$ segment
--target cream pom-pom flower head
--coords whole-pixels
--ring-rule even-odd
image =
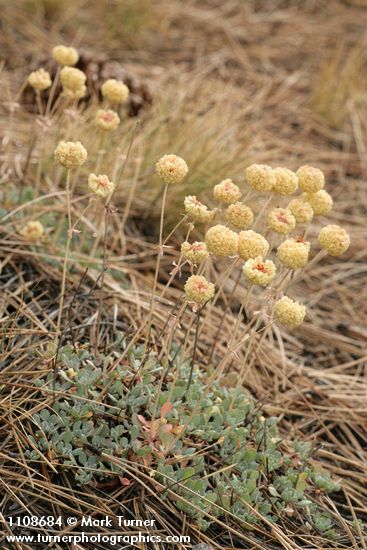
[[[85,91],[86,74],[82,71],[74,67],[64,67],[60,72],[60,80],[65,92],[66,91],[77,93],[81,90]]]
[[[86,160],[88,155],[86,150],[83,146],[79,141],[74,142],[70,141],[60,141],[54,151],[54,156],[55,160],[65,167],[70,168],[76,166],[80,166],[84,164]]]
[[[163,182],[167,184],[175,184],[180,183],[184,179],[188,172],[188,167],[185,161],[180,157],[176,155],[172,154],[168,154],[160,158],[157,162],[155,166],[156,172]]]
[[[201,223],[206,223],[210,222],[213,218],[215,213],[214,211],[210,211],[206,205],[205,205],[194,196],[189,195],[185,197],[184,201],[184,205],[185,211],[191,220]]]
[[[114,110],[109,110],[99,109],[96,114],[95,121],[96,125],[101,129],[105,131],[111,131],[117,128],[120,122],[119,116]]]
[[[229,205],[226,211],[226,217],[229,222],[237,229],[242,230],[247,228],[251,226],[253,222],[254,217],[251,208],[243,203],[239,202],[235,202],[234,204]]]
[[[202,306],[206,303],[213,298],[215,290],[214,284],[210,283],[204,276],[192,275],[186,282],[184,287],[186,299],[190,302],[194,302],[197,306]]]
[[[103,198],[107,197],[109,195],[114,191],[115,187],[114,182],[110,181],[107,175],[96,175],[93,173],[91,173],[88,178],[88,187],[90,191],[94,194]]]
[[[305,200],[302,196],[301,198],[295,198],[289,203],[287,208],[291,211],[297,223],[302,224],[310,222],[312,220],[314,213],[313,209],[310,203]]]
[[[272,189],[276,182],[276,178],[273,170],[270,166],[266,165],[258,164],[253,164],[246,169],[245,173],[245,177],[248,184],[254,189],[260,192],[267,192]]]
[[[52,83],[51,77],[49,72],[42,68],[37,70],[30,73],[28,77],[28,83],[36,90],[42,91],[50,87]]]
[[[114,79],[109,79],[105,81],[101,88],[101,92],[103,97],[107,99],[111,103],[120,104],[125,102],[129,95],[129,88],[121,81]]]
[[[306,308],[304,305],[297,302],[286,296],[284,296],[276,302],[274,310],[276,320],[280,322],[283,325],[289,328],[295,328],[303,323],[306,313]]]
[[[284,196],[291,195],[297,191],[298,185],[298,178],[296,174],[290,170],[282,167],[278,167],[274,169],[275,179],[276,180],[274,185],[271,190],[276,193]]]
[[[315,216],[320,215],[325,215],[329,213],[332,209],[333,205],[333,200],[329,193],[326,190],[322,189],[315,193],[304,193],[303,197],[305,201],[309,203],[313,210]]]
[[[325,180],[323,172],[319,169],[311,166],[306,165],[301,167],[297,170],[296,175],[298,176],[299,186],[302,191],[309,193],[315,193],[319,191],[323,188],[325,184]]]
[[[238,239],[238,235],[233,231],[227,227],[223,225],[215,225],[208,230],[205,236],[205,240],[208,250],[213,254],[217,256],[226,257],[230,257],[236,255],[237,251]]]
[[[181,244],[181,253],[184,259],[195,265],[201,264],[203,262],[209,257],[209,253],[205,242],[201,242],[197,241],[191,244],[186,241]]]
[[[247,260],[251,258],[255,258],[259,256],[264,257],[266,256],[269,250],[269,244],[267,240],[260,234],[252,230],[245,231],[241,231],[238,236],[238,254],[241,259]]]
[[[76,64],[79,58],[79,55],[76,49],[72,47],[68,47],[64,45],[58,45],[53,48],[52,52],[52,56],[55,61],[62,65],[68,66],[72,66]]]
[[[289,233],[295,228],[296,222],[295,218],[291,212],[288,208],[274,208],[268,215],[267,219],[268,227],[278,233],[285,234]]]
[[[319,237],[319,241],[322,248],[327,251],[330,255],[334,256],[338,256],[342,254],[349,248],[350,242],[350,238],[347,232],[341,227],[337,225],[327,225],[320,230]]]
[[[44,229],[43,225],[40,221],[36,220],[37,221],[29,221],[23,226],[19,232],[22,237],[31,242],[36,242],[40,240],[44,233]]]
[[[243,270],[243,274],[247,280],[256,285],[263,286],[267,286],[273,279],[276,273],[276,268],[274,264],[271,260],[265,260],[260,256],[255,258],[251,258],[244,263]]]
[[[281,263],[287,267],[291,269],[295,269],[302,268],[307,264],[310,248],[310,243],[306,241],[301,237],[294,237],[286,240],[280,244],[277,250],[277,255]]]
[[[241,196],[241,192],[238,186],[230,179],[226,179],[214,186],[213,191],[214,198],[219,202],[227,205],[232,203],[238,200]]]

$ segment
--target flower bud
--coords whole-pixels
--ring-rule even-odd
[[[196,241],[191,244],[186,241],[181,244],[181,253],[184,259],[185,259],[191,263],[197,265],[205,261],[209,257],[209,253],[205,242],[200,242]]]
[[[129,93],[129,88],[122,82],[115,79],[109,79],[102,85],[101,90],[102,96],[112,103],[120,104],[126,101],[128,97]]]
[[[96,114],[95,121],[96,125],[101,129],[105,131],[110,131],[116,129],[120,122],[119,116],[114,110],[109,110],[99,109]]]
[[[310,222],[313,218],[314,212],[311,204],[305,200],[303,198],[295,198],[289,203],[287,208],[291,211],[297,223],[302,224]]]
[[[323,189],[315,193],[306,193],[302,196],[310,205],[314,211],[314,215],[324,215],[328,214],[331,210],[333,205],[333,200],[329,193],[328,193]]]
[[[55,160],[59,162],[63,166],[69,168],[76,166],[80,166],[85,163],[88,155],[86,150],[83,146],[79,141],[75,142],[67,141],[60,141],[54,151],[54,156]]]
[[[59,64],[68,66],[72,66],[76,64],[79,58],[78,52],[75,48],[62,45],[59,45],[54,47],[52,51],[52,55],[53,59],[59,63]]]
[[[89,191],[98,196],[102,197],[102,198],[106,197],[111,194],[115,190],[115,186],[113,182],[109,180],[108,176],[104,175],[98,175],[98,176],[93,173],[91,173],[88,178],[88,185]]]
[[[44,227],[40,221],[28,221],[22,228],[19,232],[22,237],[31,242],[37,242],[43,236],[44,232]]]
[[[155,166],[157,173],[164,183],[169,184],[175,184],[180,183],[184,179],[188,172],[188,168],[186,162],[181,158],[173,154],[168,154],[159,159]]]
[[[350,242],[350,238],[348,234],[344,229],[337,225],[327,225],[320,230],[319,237],[319,241],[322,248],[327,251],[330,255],[334,256],[338,256],[342,254],[349,248]]]
[[[184,201],[185,213],[189,216],[191,220],[201,223],[207,223],[212,220],[214,216],[214,212],[208,210],[207,206],[202,203],[196,199],[196,196],[189,196],[191,195],[185,197]]]
[[[264,257],[266,256],[269,250],[269,244],[267,240],[260,234],[252,230],[245,231],[241,231],[238,236],[238,254],[241,259],[247,260],[251,258],[255,258],[259,256]]]
[[[238,186],[234,184],[231,179],[225,179],[220,183],[214,186],[213,190],[214,198],[219,202],[226,204],[230,204],[238,200],[241,196],[241,192]]]
[[[297,170],[296,175],[298,176],[299,186],[302,191],[309,193],[316,193],[324,187],[325,181],[324,175],[322,171],[316,168],[306,165],[301,167]]]
[[[270,229],[282,234],[286,234],[292,231],[295,227],[296,221],[293,215],[289,209],[285,208],[276,208],[268,214],[267,222]]]
[[[261,192],[267,192],[271,190],[275,184],[276,180],[275,175],[273,170],[270,166],[257,164],[253,164],[246,169],[245,176],[247,183],[254,189]]]
[[[297,190],[298,186],[298,179],[296,174],[290,170],[286,168],[280,167],[274,168],[275,180],[276,180],[272,190],[274,192],[284,196],[291,195]]]
[[[63,87],[65,91],[74,92],[74,93],[81,90],[85,87],[86,77],[85,73],[77,68],[71,67],[63,67],[60,72],[60,80]]]
[[[287,267],[291,269],[295,269],[302,268],[307,264],[310,248],[310,243],[304,241],[303,237],[298,237],[292,238],[286,240],[280,244],[277,250],[277,255],[281,263]]]
[[[213,298],[215,290],[215,288],[213,284],[207,281],[207,279],[203,276],[195,275],[191,275],[186,282],[184,287],[186,298],[189,301],[201,306]]]
[[[256,285],[262,286],[266,286],[272,281],[274,277],[276,272],[276,268],[274,264],[271,260],[265,260],[260,256],[247,260],[243,268],[243,274],[247,280]]]
[[[274,311],[275,313],[275,318],[283,325],[291,329],[296,327],[302,324],[306,313],[306,307],[299,303],[294,301],[286,296],[285,296],[276,302]]]
[[[240,202],[236,202],[229,205],[226,211],[226,218],[235,228],[239,230],[248,228],[252,225],[254,216],[252,210],[246,205]]]
[[[46,89],[50,87],[52,83],[51,78],[49,72],[41,68],[37,70],[30,73],[28,77],[28,82],[35,90],[39,90],[41,91]]]
[[[236,255],[237,251],[238,235],[227,227],[223,225],[215,225],[208,230],[205,237],[205,241],[208,249],[211,253],[217,256],[223,256],[223,257]]]

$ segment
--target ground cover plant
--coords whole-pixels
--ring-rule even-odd
[[[159,57],[178,32],[189,51],[185,18],[178,3],[169,5],[162,20],[163,3],[134,3],[121,16],[132,25],[136,58],[129,68],[116,64],[106,70],[106,57],[93,69],[93,52],[66,45],[44,29],[43,18],[52,21],[59,9],[46,1],[27,26],[24,20],[29,7],[25,1],[20,10],[5,7],[3,17],[7,30],[23,20],[23,33],[38,32],[46,44],[42,51],[12,52],[4,67],[1,224],[2,338],[0,384],[2,519],[17,514],[84,514],[156,518],[161,533],[189,534],[193,544],[202,542],[220,548],[365,548],[365,397],[362,284],[365,271],[364,237],[359,228],[363,218],[363,97],[353,67],[359,58],[350,53],[344,68],[348,83],[335,94],[335,108],[329,96],[336,90],[315,79],[304,120],[314,129],[298,131],[301,118],[292,121],[297,141],[291,138],[289,120],[279,138],[268,124],[260,93],[244,106],[239,61],[247,50],[236,26],[230,37],[230,54],[210,32],[221,11],[213,1],[212,12],[192,3],[191,18],[208,29],[207,51],[195,67],[172,68],[169,78],[157,69],[144,70],[144,44],[149,43],[149,25],[169,22],[166,39],[154,53]],[[249,12],[234,4],[225,16],[234,21],[261,17],[262,7]],[[118,39],[108,10],[111,60]],[[317,17],[290,5],[291,17]],[[32,56],[32,71],[23,69],[27,54]],[[266,25],[276,16],[264,8]],[[74,33],[71,22],[65,22],[64,34]],[[232,79],[222,88],[232,62]],[[252,85],[264,94],[264,85],[254,80]],[[150,82],[137,83],[129,71]],[[9,534],[9,525],[3,520],[4,535]],[[275,109],[269,96],[265,108]],[[349,113],[340,111],[349,100]],[[343,14],[358,13],[356,6]],[[87,15],[98,9],[88,5]],[[263,140],[252,136],[255,128]],[[354,42],[351,52],[361,51]],[[72,5],[64,13],[75,14]],[[277,52],[277,41],[269,49]]]

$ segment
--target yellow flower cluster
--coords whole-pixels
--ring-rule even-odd
[[[302,224],[307,223],[311,221],[314,215],[314,211],[310,202],[305,201],[303,197],[299,198],[295,198],[288,204],[288,208],[293,215],[297,223]]]
[[[79,99],[85,96],[86,90],[86,76],[84,72],[74,67],[70,67],[66,66],[60,72],[60,80],[63,87],[63,95],[71,99]]]
[[[58,162],[63,166],[69,168],[76,166],[80,166],[85,163],[88,155],[86,150],[83,146],[79,141],[74,142],[68,141],[60,141],[54,151],[54,159]]]
[[[214,285],[207,280],[204,276],[192,275],[186,282],[184,288],[187,301],[193,302],[199,306],[203,306],[207,302],[212,299],[214,295],[215,289]]]
[[[185,211],[191,220],[201,223],[207,223],[213,220],[214,215],[214,211],[210,211],[206,205],[201,202],[194,196],[189,195],[185,197],[184,201],[184,205]]]
[[[288,208],[274,208],[268,215],[267,221],[268,227],[278,233],[285,234],[289,233],[295,228],[296,222],[295,218],[292,213]]]
[[[293,300],[286,296],[285,296],[276,302],[274,310],[276,319],[282,324],[291,329],[296,327],[302,324],[306,314],[306,307],[303,305]]]
[[[350,242],[350,237],[344,229],[337,225],[327,225],[320,230],[319,237],[319,242],[322,248],[327,251],[330,255],[334,256],[338,256],[342,254],[349,248]]]
[[[255,258],[259,256],[264,257],[266,256],[269,250],[269,244],[267,240],[260,234],[252,230],[245,231],[241,231],[238,236],[238,256],[244,260],[247,260],[251,258]]]
[[[63,45],[58,45],[53,48],[52,52],[52,56],[55,61],[62,65],[71,66],[75,65],[78,61],[79,55],[76,49],[72,47],[68,47]]]
[[[272,191],[279,194],[284,196],[291,195],[297,191],[298,185],[298,178],[296,174],[290,170],[286,168],[280,167],[274,168],[275,182],[272,188]]]
[[[184,179],[188,172],[188,168],[186,162],[180,157],[173,154],[164,155],[155,165],[156,172],[165,184],[175,184],[179,183]]]
[[[243,203],[239,202],[234,203],[229,205],[226,211],[226,217],[229,222],[237,229],[242,230],[247,228],[251,226],[253,222],[254,217],[251,208]]]
[[[286,240],[280,244],[277,250],[277,255],[281,263],[287,267],[291,269],[295,269],[302,268],[307,264],[310,248],[310,243],[305,241],[302,237],[298,237],[292,238]]]
[[[196,241],[191,244],[186,241],[181,244],[181,253],[184,259],[188,261],[193,264],[198,265],[202,263],[209,257],[209,253],[205,242],[200,242]]]
[[[238,235],[227,227],[223,225],[215,225],[209,229],[206,233],[205,237],[205,241],[208,249],[211,253],[217,256],[228,257],[235,256],[237,253]]]
[[[106,98],[109,102],[115,104],[119,104],[124,103],[127,99],[129,95],[129,88],[122,82],[115,79],[108,79],[102,86],[101,90],[102,96]]]
[[[262,192],[268,192],[273,188],[276,183],[276,178],[273,170],[270,166],[257,164],[253,164],[246,169],[245,176],[248,185],[257,191]]]
[[[217,201],[222,203],[226,205],[236,202],[241,196],[241,192],[238,186],[230,179],[225,179],[220,183],[214,186],[213,191],[214,197]]]
[[[329,193],[323,189],[315,193],[304,193],[303,198],[311,207],[315,216],[320,215],[324,215],[328,214],[331,210],[333,205],[333,200]]]
[[[109,180],[108,176],[104,175],[98,175],[98,176],[93,173],[91,173],[88,178],[88,185],[89,191],[98,196],[104,198],[111,194],[115,190],[115,186],[113,182]]]
[[[42,68],[37,70],[30,73],[28,77],[28,83],[36,90],[42,91],[50,87],[52,83],[51,78],[49,72]]]
[[[325,184],[325,180],[324,175],[322,171],[316,168],[306,165],[299,168],[296,173],[298,177],[299,186],[301,190],[307,193],[315,193],[319,191],[323,188]]]
[[[96,114],[95,118],[95,122],[97,126],[101,129],[105,131],[110,131],[116,129],[120,122],[119,116],[114,110],[109,110],[99,109]]]
[[[267,286],[273,279],[276,273],[276,268],[274,263],[270,260],[265,260],[260,256],[255,258],[251,258],[245,262],[243,269],[243,273],[244,277],[252,283],[256,285],[263,286]]]
[[[27,240],[31,242],[37,242],[43,236],[44,232],[44,227],[40,221],[29,221],[23,226],[19,232],[22,237]]]

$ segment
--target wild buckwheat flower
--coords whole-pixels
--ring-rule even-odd
[[[238,254],[241,259],[247,260],[251,258],[255,258],[259,256],[264,257],[266,256],[269,250],[269,244],[267,240],[260,234],[252,230],[245,231],[241,231],[238,236]]]
[[[271,260],[265,260],[260,256],[255,258],[251,258],[244,263],[243,270],[243,274],[247,280],[256,285],[263,286],[267,286],[271,282],[274,277],[276,272],[276,268],[274,264]]]
[[[180,183],[184,179],[188,172],[188,167],[185,161],[181,158],[173,154],[167,154],[157,161],[155,167],[157,173],[164,183],[169,184],[175,184]]]
[[[208,250],[212,253],[217,256],[223,256],[223,257],[236,255],[237,251],[238,235],[227,227],[223,225],[215,225],[209,229],[206,233],[205,240]]]
[[[261,192],[267,192],[271,190],[275,184],[276,180],[275,175],[273,170],[270,166],[266,165],[257,164],[253,164],[246,169],[245,176],[247,183],[254,189]]]
[[[187,301],[193,302],[201,306],[213,298],[215,290],[214,284],[210,283],[204,276],[192,275],[186,282],[184,288]]]
[[[108,176],[104,175],[98,175],[98,176],[93,173],[91,173],[88,178],[88,187],[90,192],[103,198],[111,194],[115,190],[115,186],[113,182],[109,180]]]
[[[296,222],[295,218],[291,212],[288,208],[276,208],[268,214],[267,221],[269,228],[277,232],[282,234],[286,234],[290,232],[295,228]]]
[[[291,269],[295,269],[302,268],[307,264],[310,248],[310,242],[304,241],[303,237],[297,237],[288,239],[281,243],[277,249],[277,255],[281,263],[287,267]]]
[[[292,195],[297,190],[298,186],[298,178],[296,174],[290,170],[286,168],[280,167],[274,168],[275,179],[275,183],[271,190],[283,196]]]
[[[74,93],[81,90],[85,87],[86,78],[86,74],[82,71],[76,68],[72,67],[64,67],[60,72],[60,80],[63,88]]]
[[[230,179],[226,179],[214,186],[213,191],[214,197],[217,201],[227,205],[232,203],[238,200],[241,196],[241,192],[238,186]]]
[[[64,88],[63,89],[62,95],[67,98],[71,100],[81,99],[85,96],[87,91],[87,87],[84,85],[79,88],[74,89]]]
[[[63,166],[69,168],[76,166],[80,166],[85,163],[88,155],[86,150],[83,146],[79,141],[74,142],[68,141],[60,141],[54,151],[54,156],[55,160],[59,162]]]
[[[305,201],[309,203],[313,210],[315,215],[324,215],[328,214],[331,210],[333,205],[333,200],[329,193],[323,189],[315,193],[304,193],[303,197]]]
[[[197,201],[196,196],[189,196],[191,195],[185,197],[184,202],[185,211],[191,220],[201,223],[206,223],[210,222],[213,218],[215,213],[212,211],[208,210],[208,207],[198,200]]]
[[[234,204],[229,205],[226,211],[226,217],[229,222],[235,227],[240,230],[245,229],[251,226],[253,222],[254,217],[251,208],[243,203],[239,202],[235,202]]]
[[[181,244],[181,253],[184,259],[185,259],[191,263],[197,265],[205,261],[209,257],[209,253],[205,242],[200,242],[196,241],[191,244],[186,241]]]
[[[72,66],[76,64],[79,58],[79,55],[76,49],[72,47],[68,47],[63,45],[58,45],[53,48],[52,52],[52,56],[55,61],[62,65],[68,66]]]
[[[302,198],[295,198],[289,203],[287,207],[293,215],[297,223],[302,224],[310,222],[313,218],[314,212],[311,204]]]
[[[50,87],[52,83],[51,77],[49,72],[42,68],[37,70],[30,73],[28,77],[28,82],[35,90],[39,90],[41,91],[46,89]]]
[[[29,241],[33,242],[37,242],[43,236],[44,232],[44,228],[41,222],[39,221],[29,221],[23,226],[19,232],[22,237]]]
[[[129,93],[129,88],[121,81],[114,79],[109,79],[102,85],[101,90],[102,96],[112,103],[120,104],[126,101],[128,97]]]
[[[286,296],[285,296],[276,302],[274,310],[275,314],[275,318],[283,325],[289,328],[295,328],[303,323],[306,313],[306,307],[302,304],[295,301]]]
[[[96,114],[95,121],[96,125],[103,130],[110,131],[116,129],[120,122],[119,115],[115,111],[111,110],[107,110],[99,109]]]
[[[319,237],[319,241],[322,248],[327,251],[330,255],[334,256],[338,256],[342,254],[349,248],[350,242],[350,238],[348,234],[344,229],[337,225],[327,225],[320,230]]]
[[[302,191],[309,193],[316,193],[324,187],[325,181],[324,175],[322,171],[318,169],[311,166],[306,165],[301,167],[297,170],[296,175],[298,176],[299,186]]]

